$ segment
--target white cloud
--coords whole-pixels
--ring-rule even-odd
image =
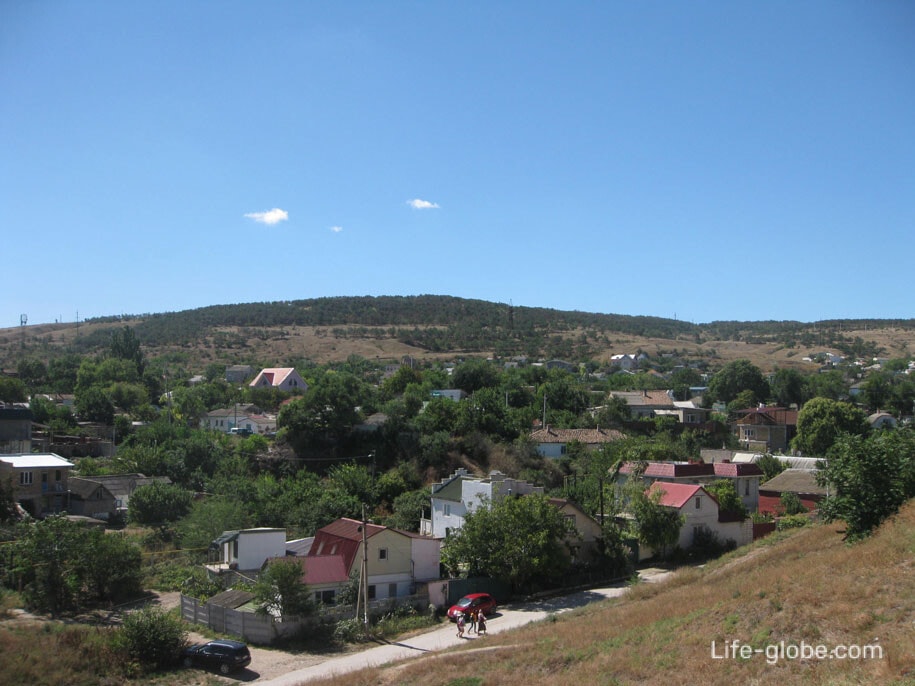
[[[406,203],[415,209],[435,209],[440,208],[438,204],[433,202],[416,198],[408,201]]]
[[[260,212],[246,213],[244,216],[257,222],[269,225],[274,225],[282,221],[288,220],[288,212],[278,208],[274,208],[265,212]]]
[[[343,231],[343,227],[341,226],[332,226],[330,230],[333,232],[338,233]]]

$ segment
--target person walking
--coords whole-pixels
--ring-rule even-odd
[[[457,630],[457,634],[458,638],[463,638],[465,629],[465,615],[462,613],[458,613],[456,618]]]
[[[469,615],[469,625],[467,633],[475,633],[477,629],[477,610],[472,610]]]
[[[486,617],[481,609],[478,614],[476,626],[476,631],[477,635],[486,635]]]

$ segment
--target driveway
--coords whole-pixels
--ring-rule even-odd
[[[269,679],[256,678],[256,683],[266,686],[296,686],[316,679],[329,677],[405,659],[420,656],[454,647],[464,642],[478,640],[477,636],[458,638],[453,624],[448,623],[442,627],[396,643],[385,643],[372,648],[338,657],[334,657]],[[626,584],[619,584],[603,588],[596,588],[529,602],[500,606],[495,614],[487,618],[487,628],[489,635],[507,631],[544,618],[551,614],[571,610],[593,602],[620,596],[629,588]],[[657,582],[667,577],[671,572],[654,568],[639,571],[640,578],[647,582]],[[257,667],[255,658],[251,666],[255,671]]]

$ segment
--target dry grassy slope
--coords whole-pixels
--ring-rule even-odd
[[[764,540],[701,569],[683,569],[664,584],[637,586],[626,599],[593,605],[517,631],[486,637],[487,651],[456,650],[446,658],[413,662],[395,670],[376,669],[331,680],[327,684],[371,685],[482,684],[486,685],[627,684],[915,684],[915,502],[868,540],[852,547],[843,543],[840,525],[821,525]],[[764,649],[768,645],[808,643],[832,649],[840,645],[881,645],[884,658],[868,660],[780,660],[770,665],[764,653],[745,660],[712,658],[712,640],[719,656],[724,655],[723,641],[736,640]]]
[[[246,338],[244,347],[217,347],[210,338],[193,346],[155,347],[146,349],[147,356],[154,357],[168,351],[180,351],[189,357],[191,365],[201,369],[211,362],[230,363],[252,359],[268,361],[305,357],[319,363],[341,361],[354,354],[370,360],[397,360],[408,354],[422,360],[449,359],[465,352],[431,353],[386,337],[385,328],[378,329],[380,338],[339,338],[333,334],[333,327],[297,327],[260,331],[260,335]],[[766,372],[780,366],[811,370],[815,367],[801,359],[822,349],[784,348],[776,344],[751,344],[735,341],[708,341],[700,345],[691,339],[663,339],[639,337],[626,334],[608,334],[611,345],[597,357],[604,362],[613,354],[641,349],[652,355],[673,350],[720,364],[737,359],[748,359]],[[847,336],[875,342],[886,350],[886,357],[908,357],[915,349],[915,330],[887,328],[842,332]],[[63,346],[75,340],[77,331],[74,324],[45,324],[25,327],[25,336],[30,345],[40,340],[54,346]],[[5,367],[13,367],[21,352],[22,330],[17,328],[0,329],[0,362]],[[98,327],[111,328],[119,324],[84,324],[80,325],[79,334],[84,335]],[[220,331],[236,335],[241,329],[234,327],[225,327]],[[568,332],[569,337],[577,338],[581,332]],[[474,352],[469,355],[486,356],[487,352]]]

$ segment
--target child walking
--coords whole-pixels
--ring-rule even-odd
[[[465,624],[465,617],[463,613],[458,613],[456,618],[457,630],[457,635],[460,639],[464,636]]]

